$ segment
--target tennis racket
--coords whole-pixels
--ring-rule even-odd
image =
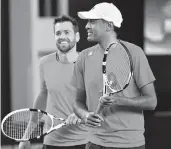
[[[110,44],[108,48],[105,50],[103,59],[102,64],[103,83],[103,91],[102,96],[109,96],[122,91],[128,86],[131,79],[133,75],[133,68],[132,59],[130,54],[127,48],[122,42],[118,41],[118,43],[114,43]],[[101,113],[104,107],[100,102],[99,102],[98,106],[96,110],[96,113],[99,114]],[[115,47],[111,48],[113,46],[120,46],[116,48]]]
[[[21,109],[12,112],[5,116],[1,124],[1,129],[4,135],[14,140],[19,141],[26,141],[34,139],[38,139],[48,134],[53,131],[62,127],[66,125],[65,120],[62,118],[57,117],[50,114],[41,110],[37,109]]]

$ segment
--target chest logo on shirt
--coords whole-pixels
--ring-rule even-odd
[[[90,56],[94,53],[92,51],[88,53],[88,56]]]

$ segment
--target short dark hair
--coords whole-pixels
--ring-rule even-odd
[[[60,16],[55,18],[53,24],[55,29],[55,27],[56,23],[67,22],[71,22],[73,26],[73,28],[75,32],[75,33],[79,32],[79,30],[78,23],[76,19],[70,16],[66,15],[62,15]]]

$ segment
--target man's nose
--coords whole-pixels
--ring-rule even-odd
[[[90,23],[88,21],[85,27],[87,29],[91,28],[90,27]]]
[[[63,39],[66,37],[65,33],[61,33],[60,38]]]

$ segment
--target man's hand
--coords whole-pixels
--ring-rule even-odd
[[[115,102],[118,102],[120,98],[119,96],[113,96],[115,95],[109,96],[110,95],[105,95],[101,97],[100,96],[98,107],[97,106],[96,112],[97,114],[101,114],[101,113],[105,107],[110,106],[113,104],[118,104]]]
[[[119,94],[113,94],[115,95],[112,95],[108,96],[110,95],[105,95],[101,97],[100,96],[99,103],[99,104],[105,107],[105,106],[109,106],[113,104],[119,104],[121,100],[123,97],[119,96],[117,95]]]
[[[97,127],[101,126],[101,122],[104,121],[102,117],[99,115],[93,112],[89,112],[84,119],[85,124],[90,127]]]
[[[81,123],[81,119],[76,116],[75,113],[71,113],[73,114],[69,115],[66,121],[66,124],[69,125],[79,125]]]
[[[18,148],[19,149],[30,149],[31,147],[30,141],[26,141],[24,142],[20,142]]]
[[[100,97],[99,102],[100,105],[106,107],[104,106],[109,106],[113,104],[114,100],[112,96],[105,95],[105,96]]]

